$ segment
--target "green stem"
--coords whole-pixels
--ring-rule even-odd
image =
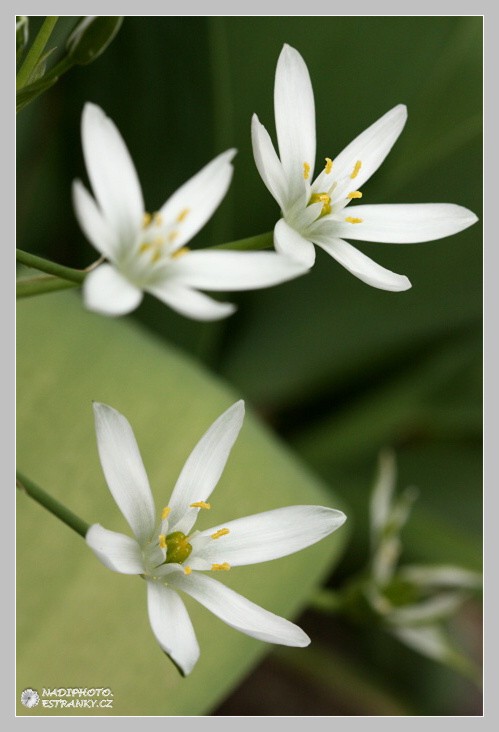
[[[235,250],[239,251],[260,250],[271,248],[273,248],[273,232],[268,232],[263,234],[225,243],[211,247],[209,249],[222,250]]]
[[[311,598],[309,607],[314,610],[327,613],[335,613],[343,609],[343,599],[340,593],[327,589],[323,589],[316,592]]]
[[[51,275],[28,278],[22,278],[16,281],[16,299],[24,298],[57,291],[78,287],[78,283],[65,280],[52,276]]]
[[[17,261],[28,266],[39,270],[48,274],[53,275],[62,279],[79,284],[83,282],[87,272],[85,271],[63,266],[16,248],[16,257]]]
[[[16,473],[17,480],[16,482],[18,489],[22,490],[41,505],[84,538],[90,527],[90,525],[77,516],[58,501],[52,497],[17,470]]]
[[[17,89],[23,88],[29,80],[29,78],[37,64],[43,52],[53,30],[58,20],[58,16],[47,16],[34,40],[28,53],[17,75],[16,82]]]

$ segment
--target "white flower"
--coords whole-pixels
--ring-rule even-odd
[[[88,274],[84,281],[84,302],[88,309],[109,315],[125,314],[136,308],[142,300],[144,290],[149,292],[183,315],[201,320],[219,319],[230,315],[235,309],[232,304],[218,302],[200,292],[198,288],[216,291],[233,291],[259,288],[273,285],[303,274],[304,268],[289,260],[270,252],[190,251],[185,247],[212,215],[222,200],[229,186],[233,170],[231,163],[236,151],[232,149],[222,153],[176,191],[154,216],[145,211],[140,184],[131,157],[117,128],[97,105],[86,103],[82,117],[82,139],[85,161],[95,200],[78,179],[73,185],[73,202],[79,223],[90,242],[109,261]]]
[[[292,257],[310,267],[315,263],[315,243],[358,278],[375,287],[394,291],[407,290],[411,285],[408,278],[383,268],[351,245],[343,238],[392,243],[413,243],[434,240],[459,232],[477,221],[475,214],[463,207],[447,203],[430,204],[356,205],[349,213],[345,210],[349,202],[362,198],[361,187],[380,166],[401,132],[407,117],[406,107],[401,104],[393,108],[350,143],[335,159],[325,157],[325,166],[314,181],[313,177],[316,154],[316,143],[314,97],[307,67],[301,55],[292,47],[284,45],[277,64],[274,93],[275,119],[280,158],[276,153],[268,133],[255,114],[252,120],[252,138],[255,161],[264,183],[281,208],[282,214],[274,229],[274,243],[277,251]]]
[[[94,404],[98,449],[103,470],[109,489],[134,533],[135,538],[107,530],[98,524],[91,525],[85,540],[104,565],[118,573],[142,575],[147,581],[149,619],[155,636],[162,649],[169,655],[184,675],[189,674],[199,657],[199,648],[190,619],[178,590],[190,595],[232,627],[255,638],[268,642],[293,646],[307,646],[311,641],[300,628],[283,618],[266,611],[202,572],[227,570],[234,566],[257,563],[288,555],[315,543],[342,525],[346,518],[343,512],[320,506],[294,506],[273,510],[221,524],[200,532],[192,530],[199,511],[211,507],[207,501],[219,479],[243,421],[245,404],[240,400],[220,416],[199,441],[182,469],[168,504],[157,518],[149,483],[132,429],[125,417],[112,408],[100,403]]]

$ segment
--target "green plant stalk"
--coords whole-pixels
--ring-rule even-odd
[[[30,76],[39,60],[43,52],[53,30],[58,20],[59,16],[47,16],[31,46],[29,51],[16,77],[16,87],[18,90],[23,88],[28,81]]]
[[[46,273],[77,284],[81,284],[87,273],[86,271],[63,266],[38,256],[16,248],[16,257],[17,261],[29,267],[34,268]]]
[[[18,471],[16,471],[16,482],[18,489],[22,490],[33,499],[84,538],[90,527],[91,526],[75,514]]]
[[[247,251],[256,250],[262,250],[270,248],[273,248],[273,232],[267,232],[263,234],[225,243],[211,247],[208,249],[223,250]]]
[[[52,276],[51,275],[28,278],[22,278],[16,281],[16,299],[20,299],[47,293],[78,287],[78,283],[65,280]]]

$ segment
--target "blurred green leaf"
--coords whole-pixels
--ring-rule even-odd
[[[29,29],[29,20],[27,16],[16,16],[16,61],[18,62],[22,55],[26,47],[28,41]]]
[[[86,16],[78,23],[66,42],[66,49],[69,56],[74,63],[82,65],[89,64],[101,55],[116,36],[122,24],[123,20],[123,16]]]
[[[74,293],[58,293],[18,304],[18,372],[17,445],[19,469],[88,522],[99,522],[111,529],[128,531],[105,484],[97,456],[91,404],[93,399],[106,402],[123,412],[132,423],[158,505],[167,500],[184,462],[196,442],[213,420],[239,396],[180,353],[151,338],[129,321],[107,319],[85,312]],[[234,631],[195,603],[186,599],[201,646],[201,659],[190,677],[183,680],[156,644],[147,619],[145,588],[142,580],[112,573],[98,563],[82,539],[24,495],[18,497],[17,673],[19,694],[26,686],[37,689],[66,686],[111,687],[114,697],[113,715],[196,715],[209,712],[270,647]],[[220,521],[285,505],[311,503],[338,506],[338,501],[249,413],[214,496],[206,527]],[[296,615],[313,589],[338,558],[347,534],[344,528],[322,543],[294,556],[230,572],[226,583],[257,603],[287,617]],[[40,709],[38,713],[67,714],[67,710]],[[19,705],[18,714],[31,713]]]

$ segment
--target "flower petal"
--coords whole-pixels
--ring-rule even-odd
[[[148,609],[149,619],[155,637],[162,649],[178,667],[182,674],[186,676],[192,671],[199,657],[200,651],[191,621],[183,602],[176,592],[159,583],[147,581]]]
[[[318,245],[343,266],[352,274],[367,284],[380,289],[391,291],[404,291],[412,286],[407,276],[397,274],[385,268],[378,264],[347,242],[340,239],[324,237],[314,234],[314,241]]]
[[[308,165],[308,176],[312,178],[315,164],[316,144],[314,95],[308,70],[302,57],[297,50],[285,43],[277,63],[274,92],[275,121],[281,161],[291,189],[288,193],[288,198],[294,200],[302,191],[304,180],[304,164]]]
[[[290,258],[295,261],[301,263],[304,267],[308,268],[312,267],[315,261],[315,249],[313,244],[302,236],[283,219],[280,219],[275,226],[274,231],[274,244],[276,249],[280,254]]]
[[[237,630],[250,636],[266,642],[292,646],[304,647],[310,644],[310,638],[297,626],[287,620],[264,609],[208,576],[197,573],[193,573],[189,576],[177,574],[171,576],[172,586],[185,592],[191,596],[226,623]]]
[[[211,563],[220,564],[227,561],[231,566],[251,564],[279,558],[303,549],[317,542],[340,527],[346,519],[345,513],[325,507],[304,505],[287,507],[269,511],[224,523],[199,533],[200,541],[222,529],[228,529],[229,533],[223,535],[200,547],[199,556]],[[196,556],[197,536],[191,540],[193,548],[192,556]]]
[[[278,157],[270,137],[266,129],[260,122],[255,113],[252,118],[251,130],[253,153],[256,165],[262,179],[271,194],[277,202],[281,209],[285,208],[293,201],[287,201],[287,183],[281,162]]]
[[[234,313],[236,309],[235,305],[225,302],[219,302],[196,290],[190,288],[180,282],[176,282],[172,279],[168,279],[163,283],[158,283],[153,286],[148,286],[146,290],[180,314],[197,320],[206,321],[216,320],[227,317]]]
[[[173,261],[169,270],[171,277],[193,288],[200,288],[215,291],[233,291],[258,289],[278,284],[303,275],[307,268],[298,262],[274,252],[253,252],[204,250],[198,250],[187,254]]]
[[[362,219],[361,223],[353,224],[346,222],[334,222],[335,236],[358,240],[391,243],[417,243],[435,240],[455,234],[474,224],[478,219],[474,213],[464,207],[453,204],[439,203],[427,204],[388,204],[358,205],[351,209],[353,217]]]
[[[387,156],[402,130],[407,119],[407,107],[400,103],[384,115],[353,140],[334,160],[333,167],[330,175],[327,179],[332,178],[337,181],[347,178],[351,178],[351,190],[359,189],[379,167]],[[323,173],[314,183],[314,190],[318,190],[326,184],[323,177],[327,174]],[[354,178],[351,177],[358,162],[360,160],[361,166]]]
[[[130,282],[110,264],[101,265],[87,275],[83,284],[83,294],[84,304],[87,309],[106,315],[117,316],[129,313],[139,305],[143,296],[143,292]]]
[[[233,169],[231,161],[236,153],[236,149],[231,149],[219,155],[185,183],[165,202],[160,211],[160,215],[163,220],[165,228],[175,227],[176,236],[174,249],[178,249],[193,238],[213,214],[225,195],[232,179]]]
[[[105,529],[99,524],[93,524],[88,531],[85,538],[88,545],[94,552],[100,561],[108,568],[114,571],[125,574],[142,574],[144,571],[144,564],[141,549],[136,540],[123,534]]]
[[[169,516],[170,532],[181,531],[187,534],[196,520],[199,508],[190,508],[190,504],[201,501],[206,501],[217,484],[242,425],[244,417],[244,402],[239,400],[222,414],[211,426],[199,441],[189,456],[178,479],[169,503],[171,511]]]
[[[126,246],[130,241],[134,244],[136,234],[140,231],[144,210],[142,194],[136,171],[129,153],[120,133],[111,119],[107,117],[101,108],[94,104],[86,103],[82,114],[82,139],[84,156],[87,170],[94,194],[103,213],[110,226],[119,233],[122,244]]]
[[[112,495],[141,545],[149,540],[155,528],[155,508],[148,480],[132,429],[126,418],[116,410],[104,404],[94,402],[94,411],[98,450],[101,464],[107,483]]]
[[[74,180],[72,189],[74,209],[79,223],[86,237],[101,254],[106,257],[112,259],[116,250],[116,239],[115,234],[102,214],[93,198],[79,180]]]

